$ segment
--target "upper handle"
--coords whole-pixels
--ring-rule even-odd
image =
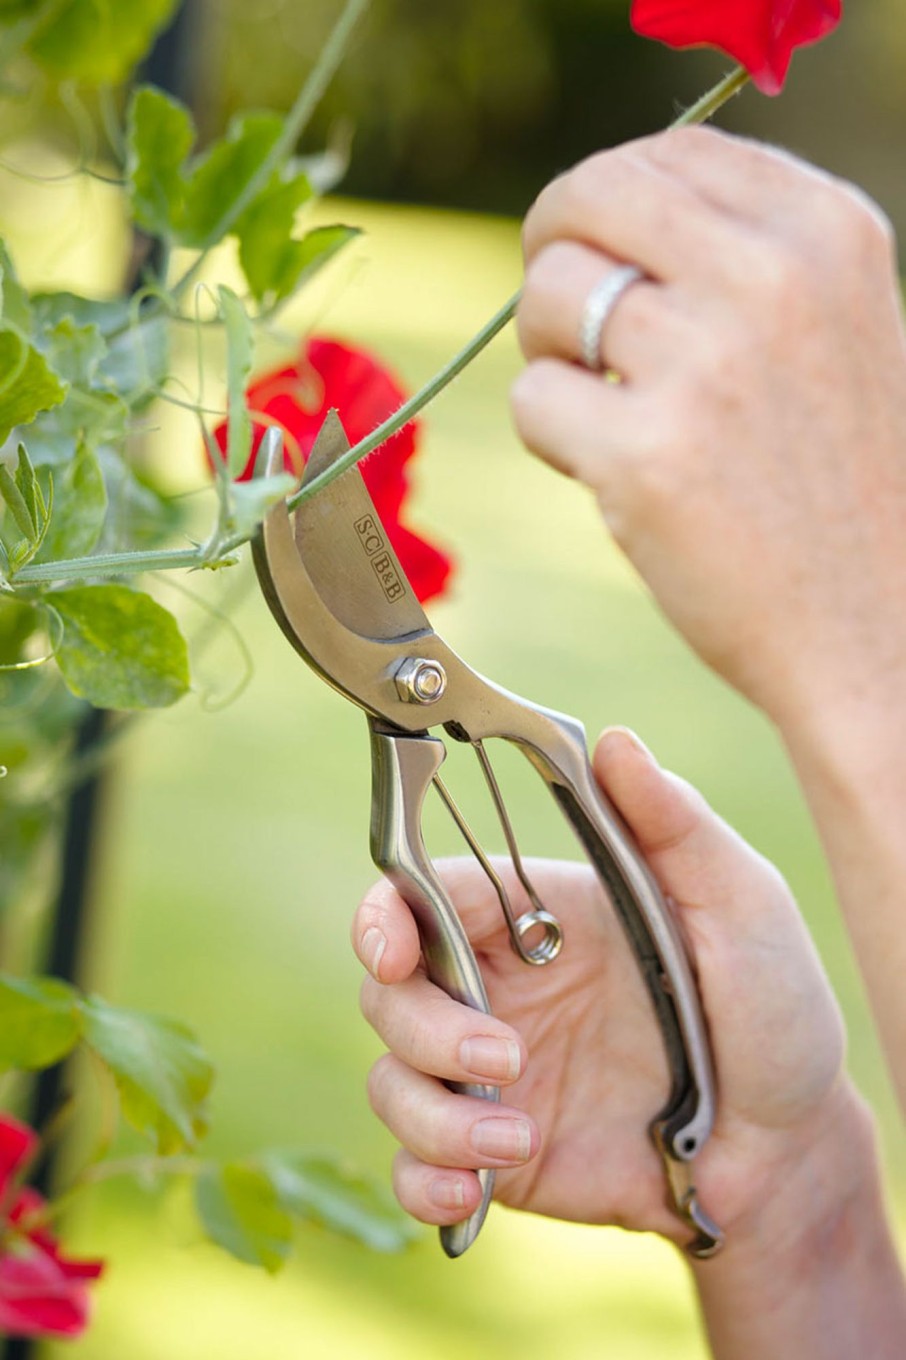
[[[715,1080],[708,1032],[690,963],[674,917],[628,827],[598,786],[589,758],[584,728],[577,720],[531,705],[514,704],[506,738],[518,746],[546,780],[614,904],[647,989],[662,1036],[671,1075],[671,1089],[665,1105],[652,1122],[650,1131],[666,1165],[673,1207],[697,1234],[689,1249],[695,1256],[710,1256],[722,1243],[721,1231],[699,1205],[687,1166],[709,1138],[716,1112]]]
[[[480,970],[459,918],[428,855],[421,831],[422,810],[426,793],[446,754],[442,741],[432,737],[386,732],[370,719],[373,779],[371,851],[374,862],[384,872],[412,912],[418,928],[428,978],[455,1000],[489,1014],[490,1009]],[[448,1256],[458,1257],[474,1242],[485,1219],[494,1189],[494,1172],[486,1168],[478,1173],[483,1192],[480,1206],[465,1221],[440,1229],[441,1244]],[[499,1089],[479,1083],[450,1083],[451,1089],[491,1101],[500,1101]]]

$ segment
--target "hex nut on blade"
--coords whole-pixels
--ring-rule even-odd
[[[400,664],[394,676],[395,683],[400,697],[404,702],[416,703],[424,705],[433,703],[440,699],[445,692],[447,680],[443,667],[437,662],[419,658],[410,658]]]

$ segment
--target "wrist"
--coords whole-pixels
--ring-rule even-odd
[[[726,1243],[719,1256],[692,1267],[715,1355],[722,1360],[786,1360],[805,1355],[840,1360],[867,1353],[880,1360],[899,1357],[906,1332],[906,1293],[883,1202],[873,1119],[848,1079],[837,1090],[811,1126],[799,1130],[781,1153],[765,1158],[755,1194],[726,1225]]]

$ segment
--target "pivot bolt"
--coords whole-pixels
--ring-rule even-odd
[[[410,658],[401,663],[394,676],[395,683],[400,697],[404,702],[415,703],[425,705],[434,703],[442,697],[446,689],[447,679],[444,669],[438,662],[419,658]]]

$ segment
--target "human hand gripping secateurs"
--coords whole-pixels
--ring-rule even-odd
[[[324,679],[365,711],[369,723],[373,770],[371,855],[414,913],[429,978],[452,998],[486,1012],[490,1010],[480,971],[460,921],[426,851],[421,830],[422,807],[430,785],[434,784],[496,889],[516,953],[529,964],[546,965],[561,951],[560,926],[537,899],[523,866],[483,741],[498,737],[516,746],[549,788],[599,876],[622,923],[653,1006],[669,1064],[672,1090],[649,1129],[664,1162],[673,1210],[696,1234],[688,1250],[700,1258],[715,1252],[722,1235],[698,1203],[689,1165],[711,1133],[715,1110],[714,1081],[708,1039],[691,968],[670,911],[623,822],[600,792],[589,763],[584,730],[578,721],[517,698],[475,673],[435,634],[390,547],[360,472],[354,466],[290,515],[284,501],[268,512],[252,549],[265,599],[293,646]],[[438,773],[446,753],[442,739],[429,735],[428,727],[443,727],[452,738],[472,744],[487,780],[515,868],[534,909],[516,918],[502,883],[459,813]],[[494,1171],[483,1170],[481,1206],[464,1222],[440,1230],[446,1254],[459,1257],[477,1237],[493,1194]],[[350,447],[338,417],[330,413],[309,458],[302,485],[327,468]],[[270,475],[283,471],[282,439],[273,429],[265,437],[261,459]],[[450,1083],[457,1090],[495,1102],[500,1091],[491,1085]]]

